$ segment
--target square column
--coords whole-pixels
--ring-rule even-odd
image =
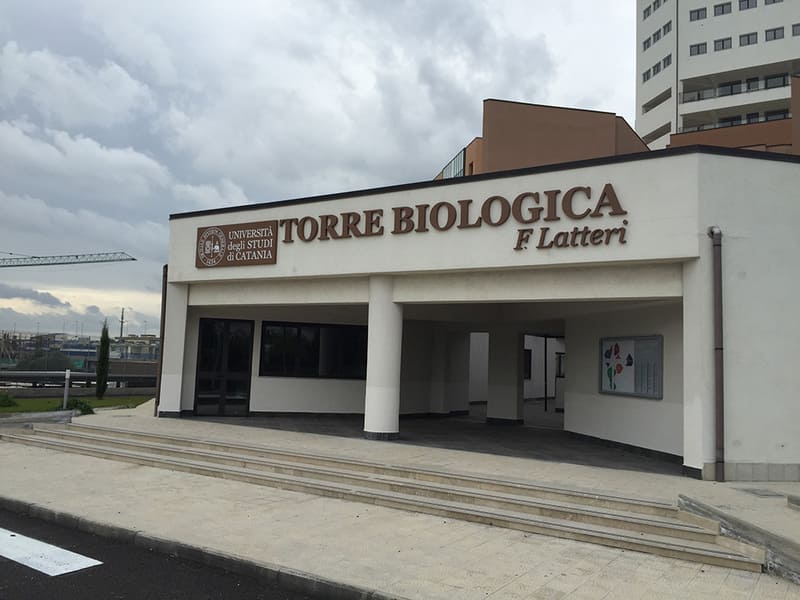
[[[168,284],[166,292],[166,302],[164,336],[161,347],[162,359],[158,416],[179,416],[181,408],[181,394],[184,375],[183,371],[186,333],[188,302],[188,284]],[[194,378],[194,373],[186,375]]]
[[[385,440],[398,438],[399,433],[400,378],[401,370],[403,320],[403,306],[393,302],[393,281],[391,277],[383,276],[372,276],[369,282],[368,337],[364,431],[364,436],[369,439]]]
[[[516,330],[510,329],[493,329],[489,331],[488,372],[488,386],[487,423],[510,424],[523,424],[523,377],[522,365],[524,354],[524,336]]]

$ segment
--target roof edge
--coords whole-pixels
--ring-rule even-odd
[[[689,145],[680,147],[595,158],[494,172],[442,180],[430,180],[312,196],[288,199],[170,214],[169,220],[256,210],[278,207],[375,195],[393,192],[415,190],[473,182],[568,170],[593,166],[598,166],[692,154],[704,154],[740,158],[756,159],[800,164],[800,156],[707,145]]]

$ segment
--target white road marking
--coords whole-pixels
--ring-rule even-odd
[[[7,558],[51,576],[64,574],[102,564],[101,562],[38,540],[21,535],[6,529],[0,528],[0,556]]]

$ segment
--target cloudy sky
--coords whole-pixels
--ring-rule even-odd
[[[125,251],[139,259],[133,263],[0,269],[0,330],[85,332],[96,336],[106,316],[112,331],[118,331],[120,309],[126,306],[127,333],[157,332],[159,311],[161,266],[166,260],[169,213],[431,179],[461,147],[481,132],[481,100],[489,97],[613,111],[634,122],[635,3],[588,0],[308,0],[218,1],[0,0],[0,251],[31,255]]]

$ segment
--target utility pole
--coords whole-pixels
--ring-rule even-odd
[[[121,310],[120,324],[120,328],[119,341],[122,342],[123,334],[123,326],[125,322],[124,317],[125,309],[123,306]]]

